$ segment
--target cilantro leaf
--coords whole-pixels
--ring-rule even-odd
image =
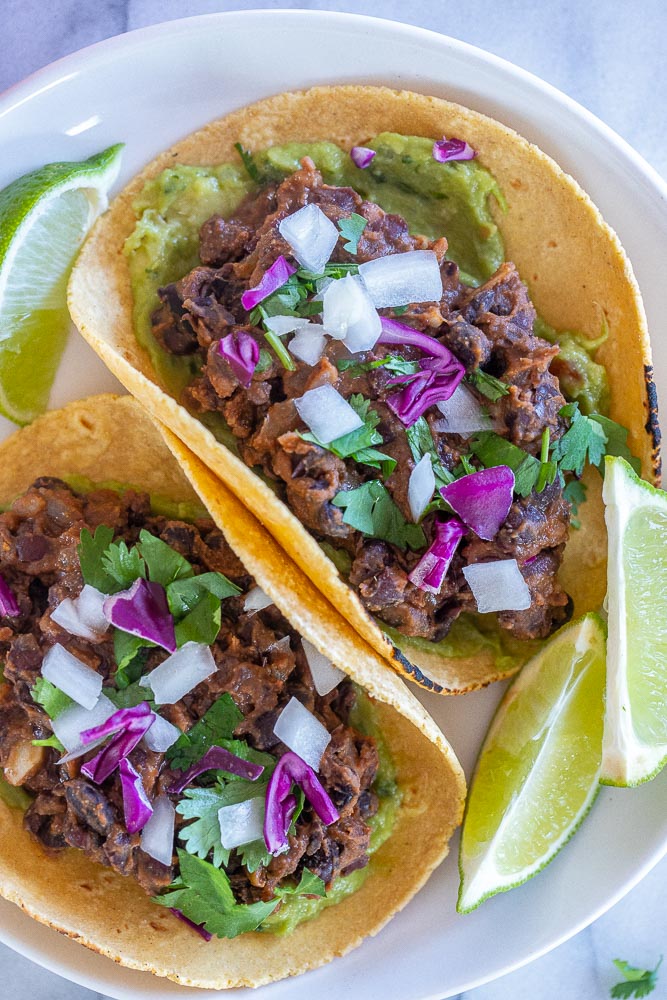
[[[178,617],[193,611],[207,591],[219,600],[240,594],[241,590],[222,574],[215,572],[208,572],[196,576],[178,579],[167,585],[166,591],[169,608],[172,614]]]
[[[199,760],[210,746],[221,745],[221,740],[232,738],[234,729],[239,725],[243,718],[243,714],[237,707],[230,694],[226,692],[212,705],[201,719],[186,733],[182,734],[167,752],[167,758],[172,768],[184,770]]]
[[[611,988],[610,995],[614,998],[628,998],[632,997],[641,998],[646,996],[654,990],[657,984],[658,972],[664,956],[661,956],[654,969],[648,970],[635,967],[623,960],[615,959],[614,964],[624,977],[624,981],[618,983]]]
[[[367,225],[367,220],[356,213],[352,213],[349,217],[340,219],[337,223],[339,229],[342,237],[348,241],[343,245],[343,249],[353,255],[357,253],[359,241]]]
[[[101,525],[96,528],[93,536],[86,527],[81,531],[79,544],[77,550],[84,582],[107,594],[113,593],[119,589],[114,578],[103,570],[102,558],[105,551],[113,540],[113,530],[107,526]]]
[[[251,179],[256,183],[260,183],[261,179],[260,171],[255,161],[252,153],[248,150],[244,149],[241,143],[237,141],[234,145],[242,161],[243,165]]]
[[[536,485],[540,471],[540,464],[539,460],[492,431],[484,431],[477,434],[470,443],[470,450],[481,462],[486,469],[506,464],[515,473],[515,491],[520,497],[528,496]]]
[[[416,465],[426,453],[430,455],[436,482],[436,489],[453,482],[455,477],[444,465],[437,453],[430,427],[425,417],[421,416],[412,426],[406,429],[406,434],[413,458]]]
[[[385,486],[378,480],[371,480],[352,490],[339,492],[331,501],[334,505],[344,509],[343,521],[370,537],[382,539],[397,545],[400,549],[410,548],[417,550],[425,546],[426,540],[423,530],[420,526],[406,522],[401,512],[392,499]]]
[[[228,863],[230,852],[222,846],[218,813],[220,808],[229,804],[224,795],[224,789],[216,786],[211,788],[194,787],[186,788],[181,799],[176,806],[176,811],[187,820],[194,820],[179,830],[178,835],[189,853],[205,859],[212,853],[212,863],[217,867]]]
[[[596,466],[600,465],[604,457],[607,438],[602,426],[597,422],[581,414],[577,403],[571,403],[562,408],[559,413],[570,420],[570,426],[563,436],[553,444],[552,458],[558,462],[561,471],[573,471],[578,478],[582,475],[584,467],[587,462]]]
[[[308,869],[304,868],[300,882],[295,889],[289,891],[295,895],[305,895],[325,897],[326,895],[325,883],[320,877]]]
[[[508,384],[477,368],[472,371],[467,375],[465,380],[487,398],[494,402],[498,400],[509,393],[509,388]]]
[[[223,870],[179,848],[180,878],[174,885],[174,890],[161,897],[154,897],[154,901],[161,905],[178,908],[189,919],[198,924],[203,924],[210,933],[223,938],[233,938],[243,933],[257,929],[266,917],[275,909],[277,900],[248,904],[236,904],[228,877]]]
[[[153,648],[155,644],[138,636],[132,635],[120,629],[115,628],[113,633],[114,655],[117,667],[114,679],[118,687],[125,687],[133,681],[138,679],[144,661],[143,656],[138,660],[139,655],[144,649]]]
[[[148,572],[148,577],[151,581],[159,583],[166,588],[175,581],[192,577],[194,572],[190,563],[174,549],[161,539],[142,528],[139,538],[139,548]]]
[[[586,486],[580,481],[574,478],[563,488],[563,496],[568,502],[571,508],[570,523],[576,529],[580,529],[580,522],[578,518],[578,510],[580,505],[586,501]]]
[[[353,394],[347,401],[363,422],[362,426],[325,444],[309,431],[301,435],[303,439],[315,443],[343,459],[350,457],[358,462],[381,470],[386,478],[392,473],[396,465],[396,460],[371,446],[384,442],[381,434],[375,429],[381,420],[377,411],[370,409],[370,400],[366,399],[360,394]]]
[[[175,626],[175,632],[176,644],[178,648],[190,641],[210,646],[217,638],[221,625],[221,606],[220,599],[213,593],[205,592],[198,604],[179,622]]]
[[[628,462],[637,474],[641,475],[641,461],[633,456],[627,444],[628,430],[614,421],[600,414],[592,413],[589,419],[599,424],[607,439],[605,454],[613,456],[620,456]],[[598,470],[604,476],[604,461],[602,460],[598,466]]]
[[[51,719],[55,719],[65,710],[73,705],[74,701],[66,694],[59,689],[48,680],[40,676],[36,681],[30,692],[34,702],[40,705]]]
[[[246,868],[249,873],[254,873],[259,868],[263,866],[267,867],[272,858],[271,854],[267,851],[264,839],[260,839],[241,846],[237,849],[242,863]]]
[[[115,582],[113,587],[114,591],[127,589],[140,577],[146,577],[146,568],[138,548],[133,546],[130,550],[124,540],[119,542],[110,544],[102,554],[102,566],[104,570]]]
[[[123,688],[118,689],[111,687],[104,687],[103,692],[117,708],[131,708],[143,702],[148,702],[152,707],[154,697],[152,689],[143,686],[138,682],[134,682]]]

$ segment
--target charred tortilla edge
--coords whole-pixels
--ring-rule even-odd
[[[292,558],[365,640],[405,676],[425,687],[445,693],[463,693],[509,675],[518,668],[498,669],[490,652],[476,657],[444,658],[407,645],[399,654],[307,530],[271,490],[160,386],[147,354],[136,342],[132,327],[132,294],[122,246],[136,224],[131,202],[146,181],[173,164],[213,164],[235,159],[234,142],[254,150],[294,140],[310,141],[329,139],[348,149],[385,130],[440,138],[444,133],[465,139],[477,150],[480,162],[493,172],[507,201],[507,213],[496,210],[496,220],[505,240],[507,259],[515,261],[541,315],[558,330],[577,329],[595,339],[606,322],[610,336],[597,355],[607,368],[612,392],[611,416],[629,428],[631,445],[647,478],[655,480],[654,430],[646,431],[647,415],[653,411],[643,370],[651,361],[646,319],[632,268],[617,237],[580,186],[540,149],[497,121],[453,103],[415,93],[380,87],[347,85],[280,94],[234,112],[204,127],[159,155],[120,194],[89,235],[72,274],[69,289],[70,312],[81,333],[128,390],[139,398],[154,418],[162,420],[248,506]],[[590,477],[587,503],[581,509],[582,529],[571,533],[560,577],[578,615],[601,606],[606,584],[605,535],[600,481]]]
[[[261,586],[280,592],[279,606],[303,634],[375,698],[383,732],[395,762],[404,798],[393,834],[377,852],[368,879],[358,891],[285,937],[253,932],[231,941],[213,940],[208,944],[148,898],[135,882],[95,863],[75,849],[49,856],[22,826],[22,813],[0,801],[0,894],[32,917],[128,968],[147,971],[185,985],[210,989],[260,985],[317,967],[357,946],[366,936],[373,935],[410,900],[445,856],[452,833],[461,822],[465,792],[464,774],[448,742],[414,696],[371,649],[363,647],[353,629],[344,622],[238,500],[174,439],[169,438],[200,495],[211,496],[211,513],[235,549],[241,536]],[[8,504],[39,475],[82,475],[98,481],[112,480],[139,484],[170,499],[192,501],[198,498],[154,424],[134,398],[106,395],[80,401],[46,415],[0,444],[0,503]]]

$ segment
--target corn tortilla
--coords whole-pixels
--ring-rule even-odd
[[[21,810],[9,808],[0,798],[0,894],[40,921],[127,967],[147,971],[185,985],[213,989],[260,985],[317,967],[357,946],[366,936],[375,934],[416,892],[447,853],[450,836],[461,821],[466,781],[453,751],[433,721],[402,682],[370,648],[364,648],[353,629],[344,622],[243,506],[177,439],[165,432],[168,442],[203,500],[211,503],[211,513],[235,550],[243,538],[249,571],[256,567],[260,585],[277,593],[276,602],[298,630],[373,696],[404,796],[393,833],[375,855],[369,876],[358,891],[283,937],[251,932],[233,940],[214,939],[208,944],[150,899],[137,883],[95,863],[73,848],[49,857],[23,827]],[[105,395],[74,403],[61,410],[50,412],[0,445],[0,503],[7,504],[40,475],[77,475],[100,481],[113,480],[137,485],[175,501],[197,501],[197,496],[156,427],[133,398]]]
[[[478,688],[517,669],[498,670],[491,654],[447,659],[410,647],[410,661],[392,645],[309,533],[271,490],[161,387],[147,353],[137,344],[132,327],[132,294],[122,246],[136,225],[131,203],[146,181],[174,164],[213,165],[235,158],[234,142],[255,150],[292,141],[331,140],[348,149],[383,131],[439,138],[444,134],[465,139],[477,151],[480,162],[494,174],[507,201],[507,212],[495,211],[508,259],[515,262],[538,311],[555,329],[580,331],[593,339],[605,321],[610,335],[596,357],[607,369],[612,396],[611,417],[630,429],[629,444],[642,463],[643,476],[655,482],[659,477],[658,434],[648,335],[642,302],[630,264],[616,236],[579,185],[539,149],[497,121],[453,103],[415,93],[379,87],[343,86],[281,94],[237,111],[192,134],[153,160],[123,191],[87,238],[68,287],[70,311],[79,330],[122,383],[141,400],[153,417],[165,423],[246,504],[303,571],[361,635],[400,672],[435,692],[458,693]],[[588,499],[581,509],[582,529],[572,532],[559,579],[574,601],[574,615],[599,608],[605,593],[606,547],[599,476],[595,472],[588,481]]]

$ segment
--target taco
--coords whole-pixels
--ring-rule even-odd
[[[431,719],[401,682],[333,610],[226,487],[217,484],[211,519],[158,431],[132,397],[99,396],[48,414],[0,445],[0,599],[0,640],[4,670],[0,695],[0,894],[34,917],[119,963],[201,988],[254,986],[305,971],[346,952],[380,927],[412,897],[446,853],[449,838],[461,819],[465,782],[457,759]],[[210,488],[211,474],[175,440],[194,487]],[[234,551],[241,537],[250,558],[244,565]],[[273,588],[276,603],[260,587]]]
[[[77,327],[121,381],[234,491],[356,631],[401,672],[434,691],[461,692],[514,672],[567,617],[599,607],[605,592],[605,539],[600,494],[604,452],[633,456],[647,478],[658,476],[655,400],[644,311],[631,267],[616,237],[575,182],[541,151],[496,121],[444,100],[381,88],[345,86],[278,95],[213,122],[156,158],[121,194],[87,239],[71,279],[68,304]]]

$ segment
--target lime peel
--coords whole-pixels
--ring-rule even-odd
[[[667,615],[667,494],[639,478],[631,467],[622,458],[606,457],[603,495],[609,544],[607,601],[609,621],[609,649],[601,782],[605,784],[624,787],[635,786],[653,778],[667,762],[667,637],[660,638]]]
[[[492,896],[523,884],[550,862],[579,827],[598,794],[602,736],[605,653],[605,626],[599,616],[593,613],[562,628],[525,667],[502,699],[482,748],[469,792],[459,854],[460,886],[457,911],[467,913]]]
[[[117,144],[82,162],[49,164],[17,179],[0,192],[0,413],[17,423],[27,424],[46,408],[50,389],[69,329],[66,295],[67,276],[80,245],[92,222],[108,205],[107,192],[118,175],[122,145]]]

